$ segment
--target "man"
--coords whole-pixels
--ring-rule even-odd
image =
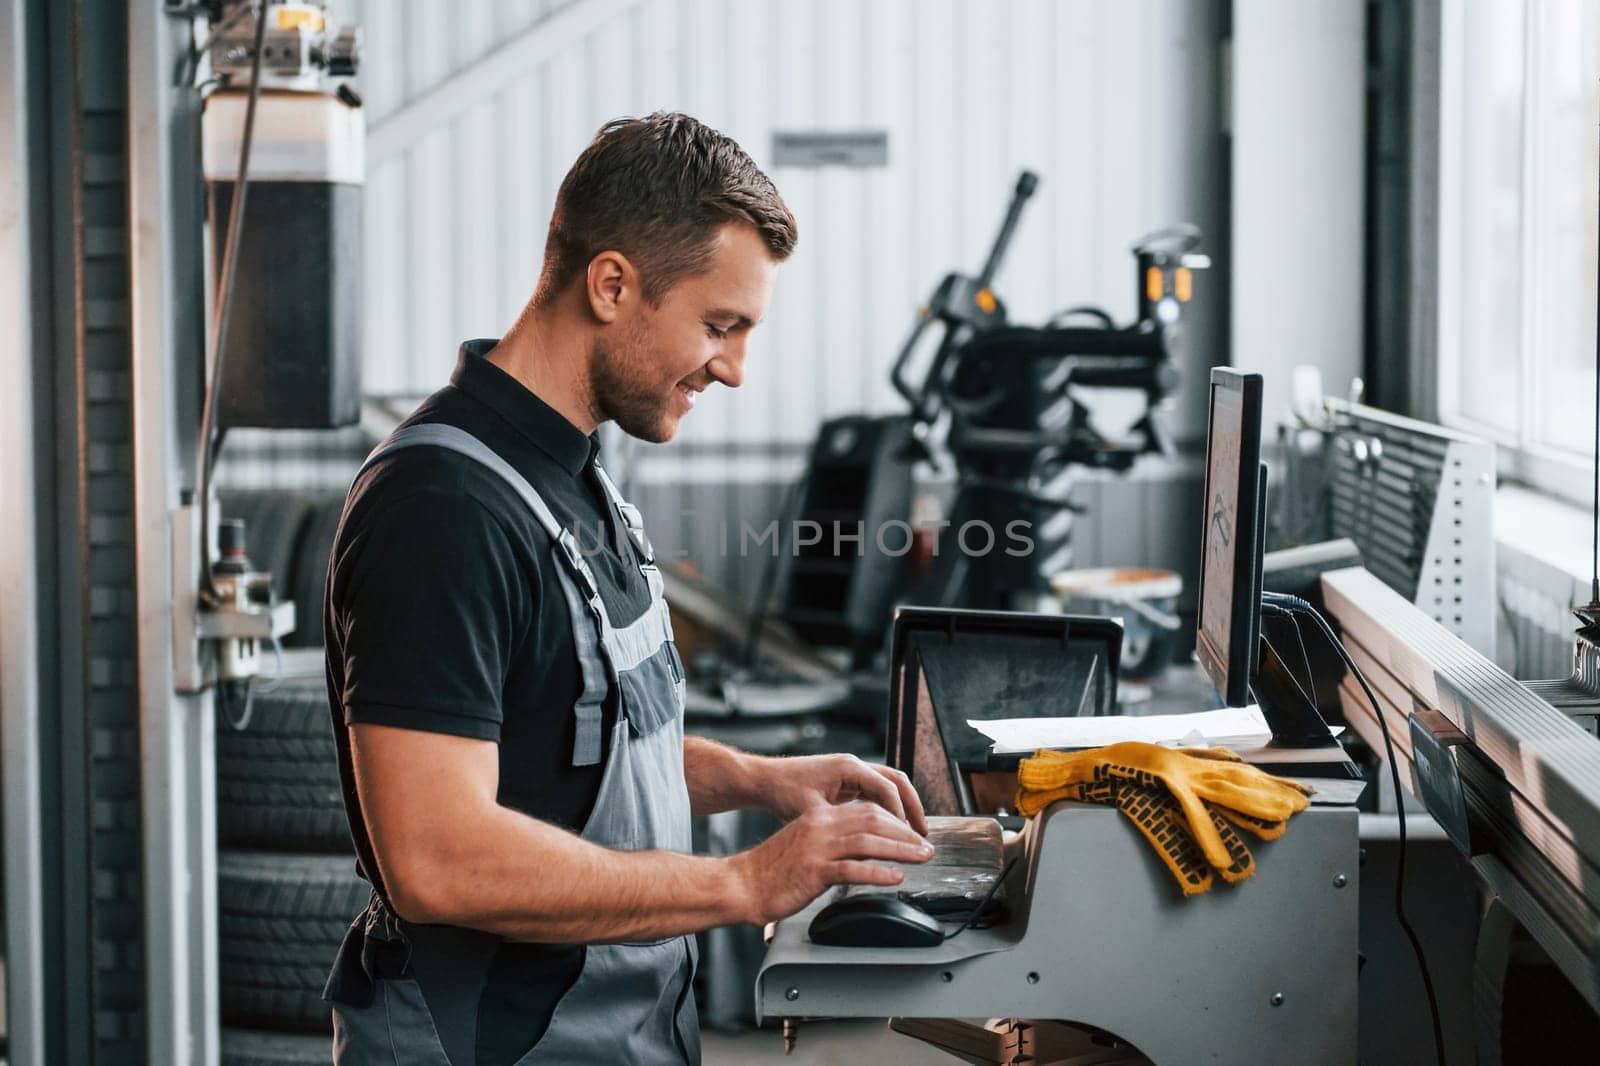
[[[328,983],[340,1064],[679,1063],[700,1058],[692,989],[693,932],[732,922],[763,923],[792,914],[835,883],[896,884],[898,873],[871,860],[924,861],[931,855],[921,806],[904,775],[842,755],[769,760],[682,734],[682,675],[648,542],[598,462],[595,429],[609,419],[644,440],[667,442],[704,388],[740,385],[748,336],[766,314],[778,265],[794,248],[796,224],[770,181],[733,141],[679,113],[608,123],[573,166],[558,193],[538,289],[506,337],[464,344],[450,385],[427,400],[366,464],[353,485],[331,559],[326,627],[329,687],[352,833],[373,901],[351,927]],[[756,849],[723,859],[690,855],[689,816],[747,806],[768,807],[789,823]]]

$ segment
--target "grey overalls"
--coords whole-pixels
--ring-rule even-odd
[[[602,750],[602,701],[613,684],[618,695],[618,713],[597,799],[581,835],[588,841],[616,850],[691,850],[690,806],[683,765],[683,676],[672,637],[662,579],[645,542],[639,512],[624,501],[603,470],[599,477],[641,548],[652,602],[640,618],[623,629],[612,627],[591,571],[571,531],[563,528],[534,488],[504,460],[471,434],[454,427],[428,423],[399,430],[368,457],[362,469],[401,448],[425,445],[450,449],[473,459],[503,477],[522,498],[554,541],[561,587],[570,612],[583,686],[574,711],[577,721],[574,765],[598,765]],[[556,1006],[547,1032],[517,1065],[568,1063],[699,1063],[699,1029],[691,982],[697,954],[693,936],[677,936],[654,942],[588,945],[579,977]],[[341,1066],[469,1066],[448,1061],[416,982],[402,977],[376,980],[371,1005],[357,1008],[334,1002],[335,1060]],[[402,925],[375,889],[372,904],[361,918],[368,940],[391,944],[411,936],[449,934],[467,942],[498,943],[486,933]]]

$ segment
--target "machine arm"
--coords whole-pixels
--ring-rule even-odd
[[[1023,171],[1019,178],[1004,220],[978,277],[948,274],[921,311],[912,332],[900,350],[890,374],[893,386],[910,405],[914,416],[920,423],[930,423],[939,415],[941,394],[952,357],[971,337],[1005,323],[1004,308],[989,287],[1009,247],[1025,204],[1037,189],[1038,177],[1031,171]],[[910,365],[925,331],[936,323],[942,324],[945,332],[921,382],[911,380]]]
[[[977,280],[980,286],[986,288],[990,285],[1003,260],[1021,217],[1023,207],[1036,190],[1038,182],[1037,175],[1030,171],[1023,171],[1020,175],[1004,220]]]

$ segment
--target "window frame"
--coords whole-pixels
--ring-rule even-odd
[[[1528,192],[1537,189],[1543,165],[1541,110],[1545,97],[1543,46],[1550,31],[1551,9],[1535,0],[1517,0],[1522,14],[1522,115],[1518,193],[1520,277],[1517,367],[1520,393],[1512,431],[1471,416],[1463,409],[1461,394],[1464,271],[1470,268],[1461,255],[1466,224],[1463,203],[1466,52],[1465,22],[1470,16],[1469,3],[1444,3],[1440,9],[1437,323],[1436,406],[1440,423],[1496,442],[1500,476],[1586,507],[1592,502],[1595,485],[1591,456],[1545,444],[1538,433],[1544,369],[1535,355],[1539,351],[1538,296],[1548,272],[1536,217],[1542,206]]]

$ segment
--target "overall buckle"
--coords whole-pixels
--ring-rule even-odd
[[[599,587],[587,562],[583,556],[570,529],[563,529],[557,538],[557,544],[571,566],[579,575],[583,583],[586,594],[592,600],[599,597]]]

